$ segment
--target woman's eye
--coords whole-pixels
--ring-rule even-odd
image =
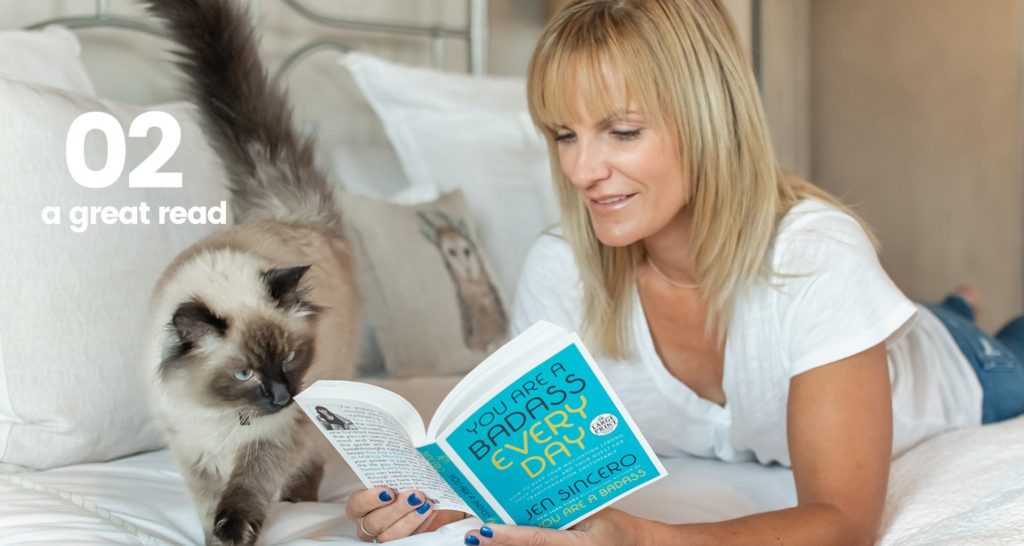
[[[247,370],[236,371],[233,375],[236,380],[241,381],[245,381],[251,378],[254,374],[253,370],[249,369],[245,369]]]
[[[560,133],[556,134],[554,140],[561,143],[570,142],[575,139],[575,133],[567,132],[569,133]]]
[[[287,355],[283,361],[284,363],[288,363],[292,361],[293,360],[295,355],[295,351],[290,351]]]
[[[631,140],[635,139],[640,136],[641,130],[639,129],[635,129],[631,130],[613,130],[612,133],[615,137],[621,140]]]

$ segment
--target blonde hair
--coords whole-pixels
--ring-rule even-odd
[[[583,333],[590,346],[600,354],[623,359],[631,351],[629,331],[635,271],[645,256],[641,242],[620,248],[603,245],[593,231],[585,203],[560,169],[553,127],[578,116],[577,100],[581,97],[595,120],[621,109],[607,88],[608,66],[613,67],[639,111],[653,125],[672,129],[679,147],[678,155],[691,182],[692,254],[708,310],[707,335],[717,330],[722,341],[732,313],[734,297],[759,275],[768,273],[766,259],[779,219],[800,199],[813,196],[841,207],[838,200],[805,181],[783,171],[776,159],[751,68],[731,21],[719,0],[575,0],[559,11],[546,28],[532,56],[528,71],[528,102],[534,123],[547,135],[552,171],[560,201],[564,234],[575,255],[583,286]]]

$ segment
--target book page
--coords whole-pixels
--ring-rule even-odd
[[[405,428],[388,412],[372,404],[363,402],[304,396],[299,402],[303,409],[350,466],[366,487],[387,486],[397,491],[419,489],[435,502],[436,508],[469,511],[465,504],[440,476],[417,449]]]
[[[460,469],[491,502],[497,512],[509,523],[559,528],[566,528],[623,496],[665,475],[665,471],[578,338],[573,335],[562,347],[532,360],[534,366],[498,392],[486,397],[477,409],[462,415],[442,433],[439,443]]]

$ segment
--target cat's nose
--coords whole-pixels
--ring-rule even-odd
[[[271,390],[272,404],[278,407],[282,407],[288,404],[291,400],[291,396],[286,385],[278,382],[271,383]]]

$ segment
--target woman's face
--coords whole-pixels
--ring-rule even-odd
[[[621,109],[599,119],[584,113],[588,110],[580,106],[578,118],[553,127],[561,169],[587,206],[596,236],[605,245],[621,247],[652,237],[683,222],[685,208],[689,201],[689,180],[678,154],[678,148],[667,124],[648,124],[643,113],[620,91],[612,95]]]

